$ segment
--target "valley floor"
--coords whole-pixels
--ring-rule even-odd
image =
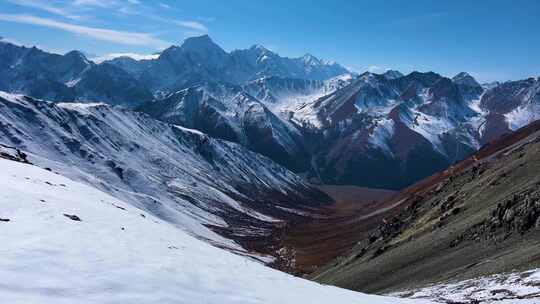
[[[284,247],[289,254],[289,258],[295,260],[289,263],[290,268],[284,267],[286,271],[299,274],[308,274],[351,250],[362,236],[378,225],[384,217],[391,213],[392,206],[385,206],[385,200],[396,193],[390,190],[378,189],[344,185],[321,185],[317,187],[331,197],[336,203],[318,209],[305,219],[290,223],[282,232],[281,241]]]
[[[425,300],[412,300],[368,295],[319,284],[291,276],[266,267],[259,263],[214,247],[189,235],[176,227],[96,189],[32,165],[0,159],[0,220],[0,298],[3,303],[255,303],[358,303],[381,304],[406,303],[431,303]]]

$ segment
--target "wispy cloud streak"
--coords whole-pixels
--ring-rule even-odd
[[[29,8],[41,10],[46,12],[67,18],[72,19],[79,19],[82,17],[71,13],[65,9],[52,5],[51,1],[29,0],[6,0],[13,4]]]
[[[203,24],[199,22],[195,21],[181,20],[174,20],[172,22],[180,26],[188,29],[197,31],[205,33],[208,32],[208,28]]]
[[[135,45],[152,47],[159,49],[169,46],[169,42],[156,38],[148,33],[131,32],[121,31],[103,28],[90,27],[63,22],[55,20],[28,15],[4,14],[0,14],[0,20],[5,21],[39,26],[53,28],[88,37],[98,40],[128,45]]]

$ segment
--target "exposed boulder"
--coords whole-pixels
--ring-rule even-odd
[[[74,221],[81,221],[81,219],[76,215],[64,214],[62,214],[66,217]]]

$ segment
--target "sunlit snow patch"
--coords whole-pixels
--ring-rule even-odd
[[[507,122],[511,130],[516,130],[536,120],[540,119],[540,105],[534,104],[530,104],[526,106],[519,107],[508,113],[504,115]]]

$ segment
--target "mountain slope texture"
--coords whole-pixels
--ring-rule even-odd
[[[181,228],[198,237],[224,247],[245,253],[267,248],[261,240],[271,241],[271,232],[284,220],[301,216],[303,210],[330,203],[331,199],[288,170],[264,157],[249,151],[239,145],[211,138],[197,131],[157,121],[143,114],[102,104],[52,103],[19,95],[0,93],[0,143],[9,146],[14,146],[26,152],[30,161],[75,179],[92,185]]]

